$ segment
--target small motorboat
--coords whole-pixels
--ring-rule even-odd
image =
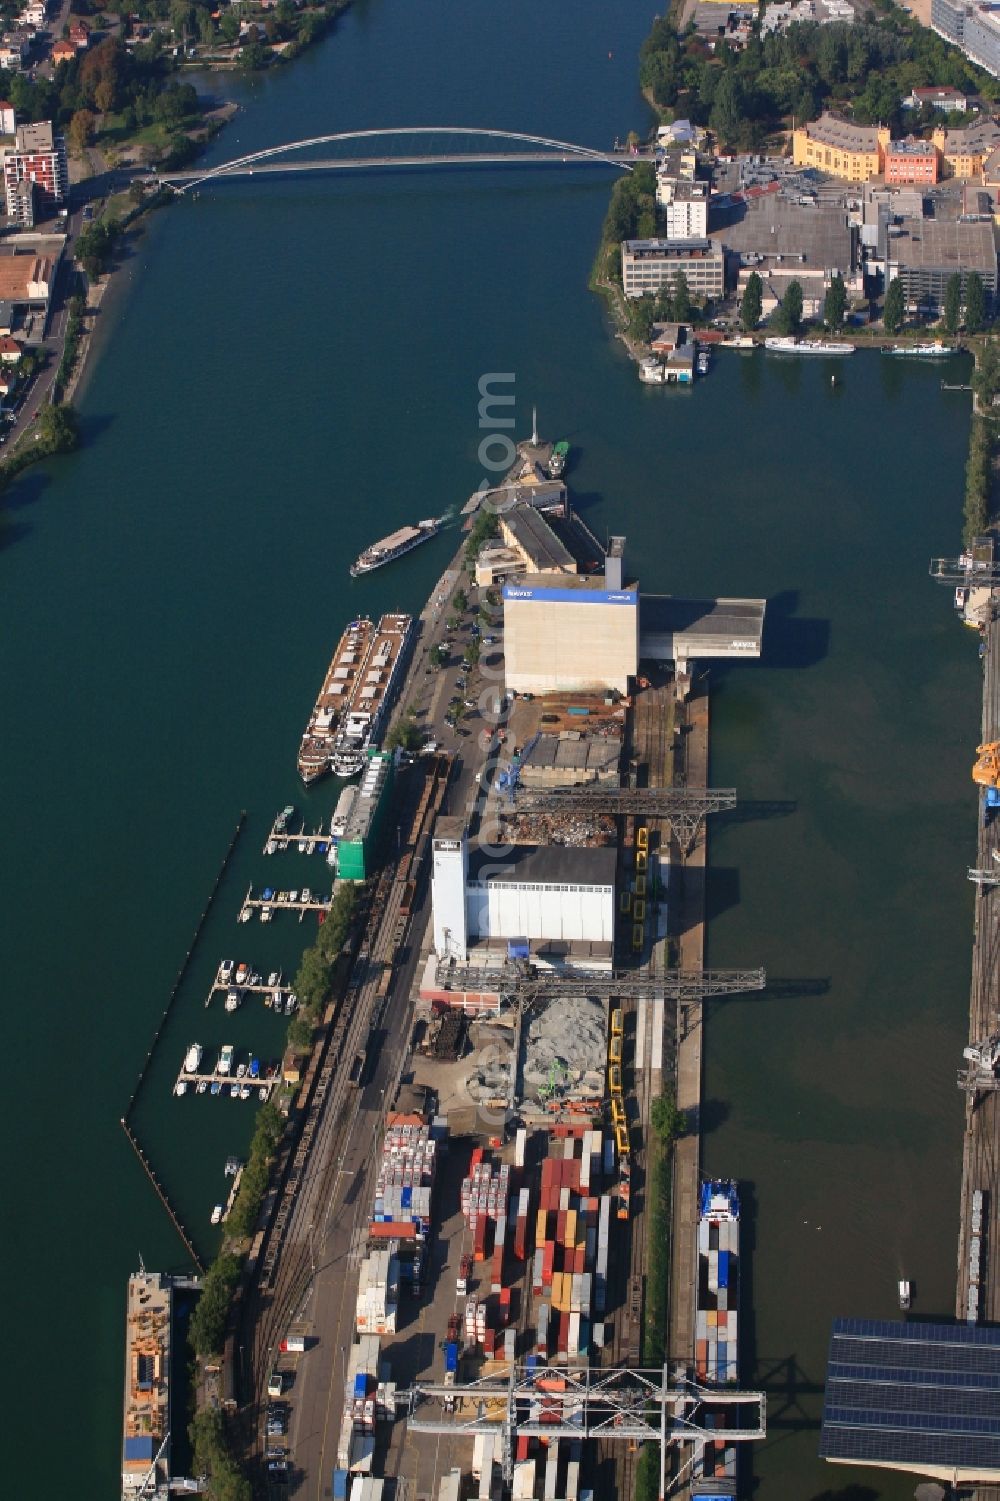
[[[898,1297],[900,1309],[904,1311],[909,1310],[911,1305],[912,1291],[910,1280],[900,1280],[898,1283]]]
[[[176,1083],[174,1092],[177,1097],[182,1097],[187,1092],[187,1085],[185,1081],[181,1080]]]
[[[265,850],[266,855],[273,855],[277,853],[278,845],[274,839],[270,839],[267,843]]]
[[[213,1080],[210,1086],[210,1092],[212,1096],[218,1095],[221,1091],[221,1083],[217,1080]]]
[[[240,1087],[238,1083],[232,1083],[230,1086],[230,1097],[233,1099],[239,1099]]]
[[[235,1156],[231,1156],[226,1161],[224,1171],[226,1177],[234,1177],[242,1165],[241,1160]]]
[[[244,906],[239,914],[238,921],[241,923],[248,923],[252,915],[252,909],[248,906]]]
[[[219,981],[222,986],[228,985],[234,969],[234,961],[230,960],[225,960],[220,964],[219,975]]]
[[[276,987],[273,992],[273,997],[267,1002],[271,1005],[272,999],[274,1008],[278,1013],[282,1010],[283,1002],[283,994],[281,989]]]
[[[196,1092],[200,1095],[204,1094],[207,1090],[208,1086],[208,1081],[202,1078],[198,1083]]]
[[[269,973],[267,984],[272,987],[278,983],[278,971],[273,971]]]
[[[240,962],[236,970],[235,977],[235,981],[238,986],[244,984],[248,978],[249,968],[246,963]]]
[[[211,1225],[217,1225],[221,1222],[223,1214],[223,1206],[220,1204],[216,1204],[213,1209],[211,1215]]]
[[[270,905],[264,905],[260,910],[260,919],[261,923],[269,923],[272,916],[272,909]]]
[[[283,831],[286,827],[290,819],[294,816],[295,810],[294,805],[286,805],[282,811],[277,815],[274,825],[275,830],[279,832]]]
[[[236,1011],[239,1007],[241,1003],[241,992],[235,987],[229,989],[225,1003],[225,1010],[231,1013]]]
[[[261,1102],[266,1102],[268,1097],[268,1091],[265,1086],[259,1089],[259,1098]]]
[[[240,1100],[246,1100],[250,1098],[250,1089],[247,1085],[243,1085],[240,1090]]]
[[[237,1068],[236,1076],[239,1080],[245,1078],[247,1071],[247,1063],[240,1063]]]
[[[249,1069],[249,1077],[255,1080],[259,1079],[260,1069],[259,1060],[256,1058],[251,1058]]]
[[[302,904],[309,904],[312,900],[312,895],[311,888],[302,888],[301,897]]]
[[[293,890],[288,893],[288,899],[289,903],[295,903],[298,899],[299,895],[298,890]]]

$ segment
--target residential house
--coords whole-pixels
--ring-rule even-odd
[[[72,60],[77,54],[77,49],[72,42],[67,39],[60,39],[55,42],[50,50],[53,64],[57,66],[61,63]]]
[[[7,365],[16,365],[20,360],[22,351],[21,346],[17,341],[8,335],[0,335],[0,364]]]
[[[68,39],[77,51],[86,51],[90,44],[90,33],[87,27],[81,22],[74,22],[69,25]]]
[[[888,127],[864,127],[855,125],[825,112],[818,120],[795,130],[793,134],[793,162],[795,166],[813,167],[849,181],[862,183],[882,173],[885,150],[891,140]]]
[[[46,7],[42,0],[29,0],[22,8],[20,16],[21,21],[26,25],[38,30],[44,26],[46,18]]]
[[[69,178],[64,137],[54,135],[50,121],[18,126],[15,135],[15,150],[6,154],[3,164],[7,214],[15,219],[24,212],[24,190],[18,186],[26,182],[34,185],[43,210],[62,204],[68,196]]]
[[[886,184],[894,186],[916,185],[931,186],[938,182],[939,156],[936,146],[931,142],[915,137],[909,137],[889,142],[884,152],[884,173]]]
[[[911,110],[921,109],[925,106],[947,113],[964,113],[968,111],[970,102],[967,94],[951,86],[916,87],[902,102],[902,107]]]
[[[963,128],[937,128],[932,135],[932,141],[942,157],[940,176],[945,177],[969,178],[981,175],[986,160],[990,153],[1000,145],[1000,126],[990,119],[985,119]]]
[[[16,128],[16,120],[14,106],[9,101],[0,101],[0,135],[7,136],[13,136]]]
[[[23,72],[28,56],[28,44],[22,33],[5,33],[0,41],[0,68],[13,72]]]

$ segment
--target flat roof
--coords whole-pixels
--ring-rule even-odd
[[[804,206],[779,193],[769,193],[746,200],[746,213],[728,223],[713,235],[730,250],[743,254],[754,253],[771,258],[778,256],[794,258],[803,257],[803,264],[825,269],[836,268],[844,272],[852,268],[854,257],[854,235],[844,203],[816,202]]]
[[[808,138],[824,145],[850,152],[874,153],[878,150],[879,135],[878,128],[859,126],[824,111],[819,119],[803,127]]]
[[[765,599],[722,598],[711,600],[684,599],[667,596],[643,594],[640,599],[640,659],[673,660],[674,644],[679,640],[689,654],[707,656],[721,654],[760,655],[766,605]]]
[[[573,556],[541,514],[532,507],[520,506],[501,516],[501,526],[509,531],[516,545],[526,556],[530,567],[536,571],[568,569],[575,570],[576,562]]]
[[[470,852],[469,880],[503,881],[521,884],[534,883],[549,885],[614,886],[617,864],[617,851],[614,846],[578,847],[544,845],[540,846],[515,846],[498,859],[480,851]]]
[[[819,1455],[830,1460],[878,1464],[931,1474],[946,1470],[967,1478],[1000,1476],[1000,1329],[958,1324],[908,1323],[851,1318],[834,1320],[829,1351]]]
[[[990,278],[996,278],[997,256],[992,222],[956,219],[952,220],[904,218],[896,233],[889,235],[888,248],[889,259],[906,268],[966,272],[974,270]]]

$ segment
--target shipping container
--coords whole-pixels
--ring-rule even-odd
[[[454,1468],[440,1479],[438,1494],[438,1501],[460,1501],[462,1472],[459,1468]]]
[[[525,1164],[527,1134],[526,1130],[522,1128],[517,1130],[515,1137],[515,1166],[523,1168]]]
[[[332,1495],[333,1501],[346,1501],[348,1490],[348,1472],[346,1468],[342,1469],[333,1470],[332,1485]]]

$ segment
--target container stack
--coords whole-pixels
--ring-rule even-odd
[[[698,1224],[698,1277],[695,1340],[695,1367],[697,1379],[708,1384],[723,1385],[736,1382],[738,1375],[738,1300],[739,1208],[735,1184],[704,1184],[702,1191],[702,1210]]]
[[[431,1202],[437,1162],[438,1141],[426,1124],[406,1123],[391,1125],[386,1131],[376,1184],[373,1212],[369,1230],[371,1239],[423,1240],[428,1233],[431,1219]]]
[[[350,1501],[382,1501],[385,1483],[383,1479],[369,1476],[356,1475],[353,1479],[350,1494]]]
[[[611,1198],[594,1196],[589,1190],[600,1174],[603,1157],[602,1133],[586,1130],[560,1144],[561,1155],[546,1158],[541,1165],[540,1204],[535,1216],[535,1247],[531,1269],[536,1318],[536,1352],[540,1358],[586,1359],[594,1340],[594,1316],[605,1313],[611,1210]]]
[[[361,1264],[356,1309],[356,1329],[359,1334],[392,1334],[396,1333],[400,1272],[399,1258],[387,1249],[373,1251]]]

